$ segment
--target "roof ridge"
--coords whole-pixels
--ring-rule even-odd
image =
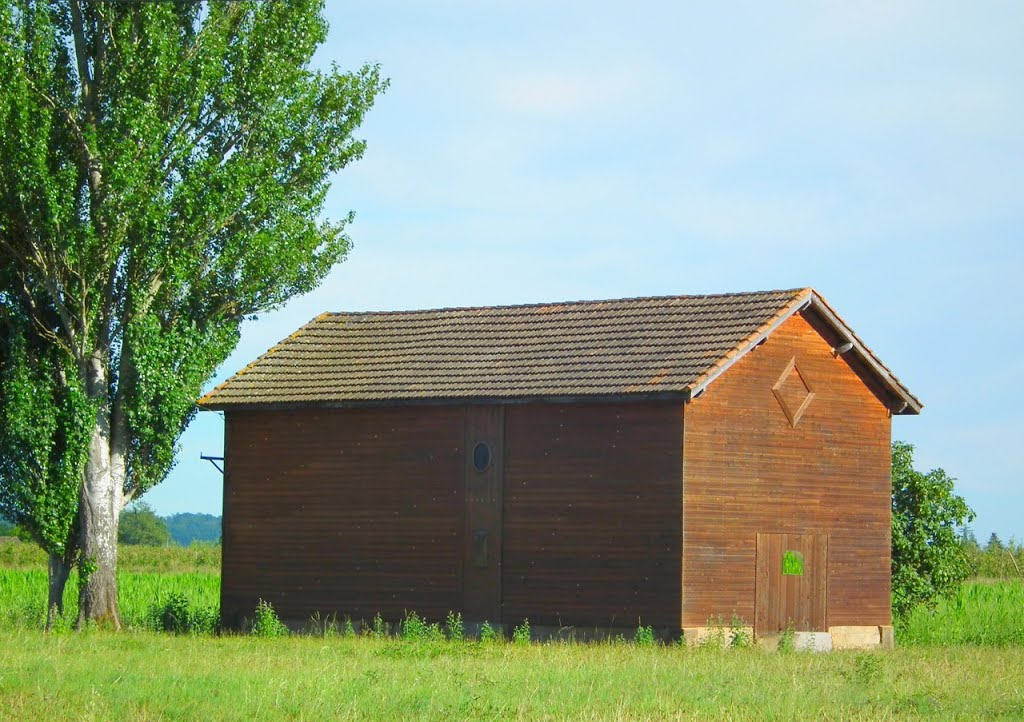
[[[407,315],[462,311],[515,310],[562,306],[580,306],[627,302],[679,300],[741,298],[745,297],[788,294],[793,297],[814,289],[808,286],[794,288],[722,293],[700,294],[655,295],[598,299],[586,299],[519,304],[438,307],[421,309],[401,309],[362,311],[338,311],[322,313],[312,321],[318,321],[325,317],[351,316],[392,315],[400,314]]]
[[[359,403],[391,398],[422,399],[447,398],[452,388],[465,386],[481,397],[518,397],[529,391],[546,397],[567,396],[604,383],[605,395],[677,394],[686,399],[702,394],[705,387],[794,315],[810,306],[841,336],[877,377],[903,404],[896,413],[917,413],[922,405],[821,298],[812,286],[792,289],[521,304],[394,311],[321,313],[200,398],[199,405],[214,409],[248,404],[289,403],[301,397],[336,403]],[[445,362],[454,354],[476,361],[469,364]]]

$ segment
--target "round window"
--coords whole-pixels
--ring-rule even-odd
[[[479,472],[485,471],[489,466],[491,462],[491,451],[489,447],[486,443],[481,442],[476,445],[473,452],[473,460],[474,468]]]

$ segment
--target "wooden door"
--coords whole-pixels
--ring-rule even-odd
[[[794,631],[826,631],[826,604],[828,536],[824,534],[756,534],[755,634],[772,634],[785,631],[790,625]]]
[[[502,499],[504,452],[504,407],[499,405],[467,407],[465,429],[465,523],[463,561],[463,611],[466,621],[501,623]]]

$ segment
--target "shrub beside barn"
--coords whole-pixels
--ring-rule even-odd
[[[893,414],[917,414],[922,406],[813,289],[783,291],[403,312],[321,314],[202,399],[201,407],[225,412],[225,448],[222,613],[226,625],[239,625],[264,598],[287,620],[300,625],[314,614],[397,619],[411,609],[436,620],[455,610],[469,622],[583,629],[635,629],[638,623],[696,640],[711,627],[740,620],[762,638],[786,630],[830,632],[836,647],[890,644],[890,427]]]

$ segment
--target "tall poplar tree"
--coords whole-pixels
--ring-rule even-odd
[[[236,345],[242,321],[314,288],[347,252],[346,217],[327,222],[320,217],[331,175],[362,154],[365,144],[352,136],[385,84],[374,65],[351,72],[311,70],[311,57],[328,33],[320,0],[240,0],[229,2],[94,0],[0,0],[0,425],[0,512],[31,532],[50,555],[50,605],[59,604],[68,571],[77,562],[82,576],[78,620],[105,620],[119,627],[116,579],[118,522],[121,509],[165,477],[202,387]]]

